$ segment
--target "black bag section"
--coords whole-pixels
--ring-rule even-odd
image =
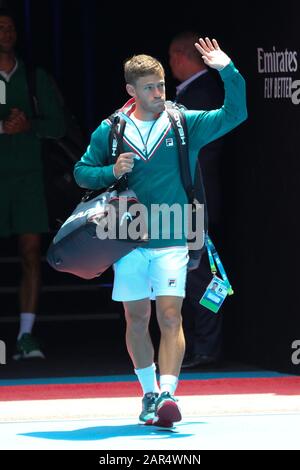
[[[125,225],[125,231],[121,225],[130,218],[133,222],[137,215],[132,208],[138,201],[133,191],[124,191],[119,193],[111,187],[111,189],[93,198],[81,202],[60,229],[54,239],[47,252],[47,261],[56,271],[68,272],[84,279],[90,279],[99,276],[115,262],[137,247],[145,244],[149,240],[146,229],[138,240],[131,237],[129,231],[130,223]],[[109,226],[107,222],[112,208],[116,216],[112,218],[113,224]],[[99,227],[104,228],[108,226],[107,230],[101,230],[108,238],[99,239]],[[123,199],[125,209],[120,213],[120,203]]]
[[[86,143],[77,120],[65,104],[64,99],[56,83],[50,75],[55,91],[63,109],[66,128],[66,134],[58,139],[50,138],[43,138],[42,147],[42,152],[44,183],[49,217],[49,222],[50,230],[55,231],[71,212],[84,193],[84,191],[76,184],[73,174],[74,165],[82,156],[86,149]],[[26,64],[26,71],[29,94],[33,116],[36,118],[40,117],[39,101],[37,95],[36,68],[30,64]]]
[[[198,268],[203,254],[206,250],[205,240],[208,234],[208,215],[205,191],[201,169],[199,161],[197,161],[194,178],[192,178],[189,159],[188,136],[188,131],[184,114],[182,110],[187,109],[182,105],[167,101],[166,104],[166,111],[167,111],[175,133],[179,156],[179,161],[182,183],[188,198],[188,202],[192,207],[191,231],[195,234],[196,226],[196,214],[197,210],[202,210],[202,206],[204,205],[204,243],[201,249],[189,249],[189,257],[188,270],[190,271]],[[188,244],[192,246],[195,239],[190,237],[188,240]]]
[[[68,272],[84,279],[90,279],[99,276],[115,262],[139,246],[144,246],[148,241],[148,235],[146,221],[142,218],[137,205],[138,201],[134,192],[127,189],[127,177],[125,174],[116,184],[104,191],[87,191],[84,196],[71,215],[62,226],[56,235],[47,252],[47,262],[57,271]],[[111,142],[113,143],[113,153],[110,157],[110,162],[115,160],[119,154],[123,152],[122,141],[116,127],[121,125],[116,117],[112,122]],[[131,236],[130,228],[137,218],[142,222],[139,226],[140,236],[136,239]],[[99,230],[107,237],[99,237]]]

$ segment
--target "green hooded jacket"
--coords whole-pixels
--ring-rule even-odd
[[[134,152],[136,156],[133,171],[128,174],[128,185],[130,189],[134,190],[140,202],[148,209],[148,227],[157,227],[159,213],[151,210],[154,206],[165,204],[170,207],[178,203],[182,208],[188,201],[181,179],[178,154],[175,135],[166,110],[161,113],[151,130],[146,147],[134,122],[130,118],[130,114],[134,111],[135,105],[134,99],[130,99],[118,112],[126,121],[124,136],[124,152]],[[219,72],[224,83],[225,93],[224,105],[219,109],[210,111],[196,111],[184,110],[187,124],[189,143],[189,156],[192,175],[194,174],[199,151],[203,146],[225,134],[237,126],[247,118],[245,84],[244,80],[232,62]],[[76,163],[74,171],[75,179],[79,186],[90,189],[99,189],[108,187],[116,181],[113,171],[113,165],[108,165],[109,147],[109,136],[111,125],[109,120],[104,120],[92,135],[90,144],[80,161]],[[152,248],[186,245],[186,240],[183,231],[173,220],[168,231],[168,236],[165,240],[163,234],[164,229],[160,222],[158,236],[152,237],[147,247]]]

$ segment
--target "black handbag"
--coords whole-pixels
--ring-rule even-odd
[[[77,206],[71,215],[63,224],[53,240],[47,252],[47,260],[51,267],[58,271],[70,273],[84,279],[91,279],[101,275],[105,271],[115,262],[139,246],[144,246],[148,241],[148,234],[145,217],[142,212],[141,207],[134,192],[130,190],[119,191],[112,187],[90,199],[90,195],[95,193],[92,191],[88,192]]]

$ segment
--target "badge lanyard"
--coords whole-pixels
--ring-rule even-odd
[[[208,235],[207,235],[206,239],[206,243],[208,255],[211,271],[214,277],[217,273],[217,267],[225,284],[227,285],[228,289],[228,295],[232,295],[235,293],[234,292],[230,284],[224,268],[219,256],[213,243]]]

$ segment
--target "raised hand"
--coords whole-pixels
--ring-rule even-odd
[[[201,55],[203,60],[205,64],[217,70],[221,70],[229,64],[231,60],[220,48],[217,41],[214,39],[210,40],[207,36],[204,41],[203,37],[199,39],[199,43],[195,43],[195,46]]]

